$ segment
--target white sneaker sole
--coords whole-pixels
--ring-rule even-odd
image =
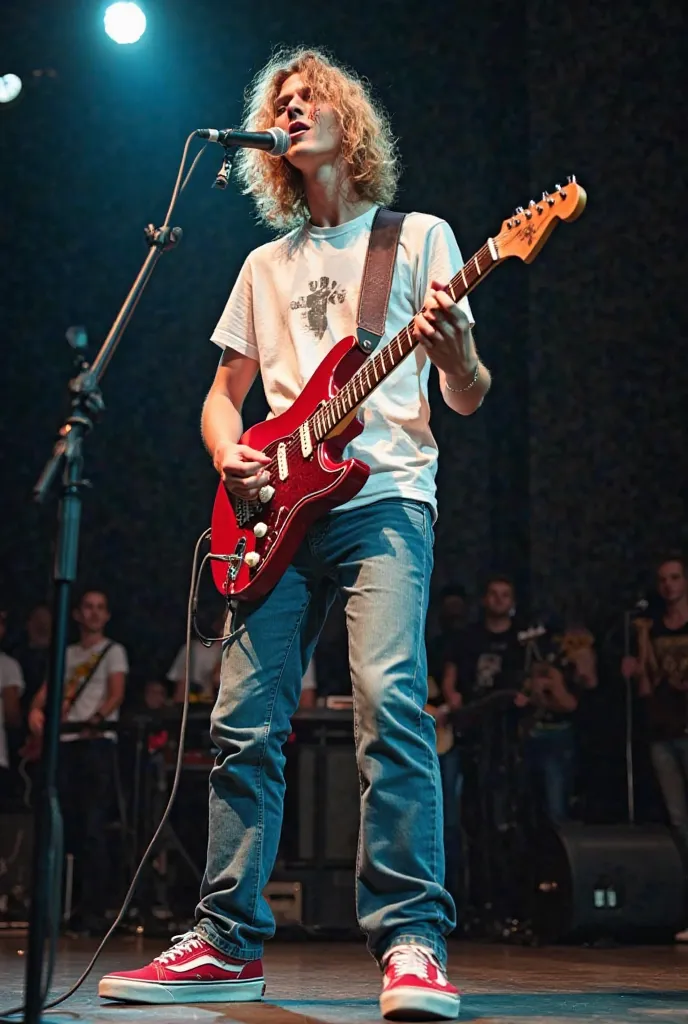
[[[460,1009],[460,997],[456,995],[428,992],[419,992],[415,987],[405,987],[382,993],[380,997],[380,1007],[382,1015],[386,1019],[398,1021],[453,1020],[458,1018]]]
[[[149,982],[106,976],[99,982],[98,993],[100,997],[124,1001],[151,1004],[173,1004],[227,1002],[249,1002],[261,1000],[266,988],[264,980],[239,981],[235,982]]]

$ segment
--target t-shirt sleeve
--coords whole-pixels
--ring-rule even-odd
[[[436,280],[446,284],[457,274],[465,263],[452,229],[446,221],[440,221],[432,225],[426,235],[421,262],[418,269],[416,302],[418,310],[423,306],[431,281]],[[460,308],[464,311],[473,327],[475,323],[468,299],[464,297],[458,303]]]
[[[166,678],[171,682],[177,683],[185,678],[185,667],[186,645],[182,645],[176,655],[170,668],[167,673]]]
[[[211,337],[212,341],[223,348],[229,348],[258,361],[259,357],[253,313],[253,289],[250,257],[245,261],[232,290],[219,321]]]
[[[312,657],[302,679],[302,690],[317,690],[317,683],[314,659]]]
[[[25,688],[23,673],[19,662],[15,659],[8,656],[3,658],[0,664],[0,691],[5,689],[14,687],[18,689],[20,693],[23,693]]]
[[[118,672],[128,673],[129,667],[127,654],[125,649],[121,644],[115,643],[108,652],[107,657],[107,667],[108,675]]]

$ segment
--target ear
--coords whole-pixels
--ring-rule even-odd
[[[80,607],[75,607],[72,612],[72,616],[75,621],[79,623],[81,622],[81,618]]]

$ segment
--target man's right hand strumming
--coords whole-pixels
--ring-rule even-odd
[[[260,489],[270,481],[270,474],[265,468],[271,461],[270,457],[261,452],[239,443],[225,442],[217,446],[213,458],[213,462],[216,469],[220,474],[227,490],[237,497],[247,500],[252,500],[256,498]]]

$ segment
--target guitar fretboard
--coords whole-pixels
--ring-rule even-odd
[[[322,441],[337,425],[356,409],[413,350],[418,344],[412,336],[413,320],[390,341],[367,360],[335,396],[322,405],[307,421],[311,437],[314,442]],[[457,302],[471,291],[501,261],[493,240],[489,238],[486,243],[461,269],[445,287],[453,302]]]

